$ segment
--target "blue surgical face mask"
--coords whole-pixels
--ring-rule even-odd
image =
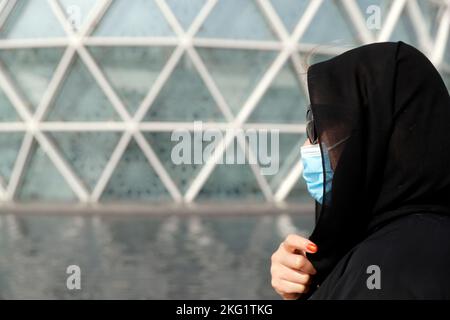
[[[301,158],[303,166],[303,177],[306,182],[309,193],[316,201],[322,204],[325,188],[325,193],[331,192],[333,173],[328,156],[325,154],[324,165],[325,163],[325,170],[323,170],[322,163],[322,157],[319,143],[301,147]],[[326,176],[326,184],[324,189],[324,171]]]

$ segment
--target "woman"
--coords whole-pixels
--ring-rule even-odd
[[[309,191],[316,201],[316,225],[309,239],[294,235],[289,235],[272,257],[272,285],[284,299],[450,299],[450,100],[448,92],[440,76],[429,60],[416,49],[402,42],[387,42],[367,45],[349,51],[329,60],[311,66],[308,71],[308,85],[310,100],[307,129],[308,141],[302,149],[303,173]]]

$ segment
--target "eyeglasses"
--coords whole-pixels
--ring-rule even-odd
[[[315,128],[314,124],[314,120],[311,108],[311,104],[307,106],[306,121],[306,133],[309,140],[311,144],[317,144],[318,140],[318,137]]]

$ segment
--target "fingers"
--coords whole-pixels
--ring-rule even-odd
[[[297,251],[295,250],[301,250],[302,252],[315,253],[316,253],[318,249],[316,245],[309,240],[305,238],[298,235],[292,234],[287,236],[285,240],[282,244],[287,251],[294,253]]]
[[[305,254],[305,252],[313,253],[317,252],[317,246],[307,239],[297,235],[289,235],[272,256],[272,264],[271,268],[272,280],[272,285],[277,293],[287,300],[297,299],[303,293],[308,292],[312,277],[311,276],[316,274],[316,270]]]
[[[289,253],[285,253],[287,254],[280,255],[280,261],[279,261],[283,266],[309,274],[313,275],[316,274],[316,271],[312,264],[305,256],[296,254]]]

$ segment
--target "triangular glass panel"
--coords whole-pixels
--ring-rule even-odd
[[[201,201],[226,201],[235,200],[252,201],[263,200],[264,196],[257,181],[253,171],[244,156],[243,151],[235,139],[230,145],[221,160],[223,162],[216,165],[213,171],[197,196],[196,200]]]
[[[314,203],[309,203],[309,205],[303,207],[296,213],[289,216],[292,223],[295,228],[296,233],[303,236],[308,237],[311,233],[314,228],[315,224]]]
[[[355,3],[357,3],[363,15],[367,15],[373,12],[371,6],[375,6],[381,9],[381,13],[383,14],[387,14],[392,1],[390,0],[359,0]]]
[[[130,113],[134,114],[146,96],[168,60],[174,48],[169,47],[90,47],[89,49],[116,91],[125,103]]]
[[[310,2],[309,0],[285,0],[281,1],[277,0],[271,0],[271,4],[275,9],[288,30],[288,31],[292,32],[300,20],[308,6]]]
[[[120,134],[116,132],[55,132],[48,135],[54,140],[55,144],[70,164],[76,173],[92,191],[98,180],[110,158],[120,138]]]
[[[21,146],[24,134],[20,133],[10,132],[6,133],[2,132],[4,133],[0,133],[0,148],[1,152],[0,163],[0,183],[5,187],[8,185],[11,174],[14,167],[17,156]]]
[[[258,140],[254,140],[248,145],[257,159],[262,170],[261,172],[268,181],[273,192],[276,192],[283,181],[287,176],[294,165],[300,161],[300,149],[306,139],[304,134],[292,133],[279,133],[278,137],[269,131],[264,132],[260,131],[257,131]]]
[[[170,196],[156,173],[149,163],[147,159],[136,142],[132,140],[126,150],[122,158],[118,164],[101,198],[102,201],[110,201],[131,200],[144,201],[148,200],[153,201],[161,201],[170,200]]]
[[[297,75],[290,62],[283,67],[269,88],[264,95],[247,121],[250,123],[296,123],[301,124],[305,122],[307,100],[301,86]]]
[[[277,55],[277,52],[271,51],[244,50],[228,49],[196,48],[197,50],[229,105],[233,113],[237,114],[251,93],[260,81]]]
[[[77,57],[70,68],[55,100],[49,108],[48,120],[53,121],[116,121],[120,119],[114,108],[82,61]]]
[[[172,132],[150,132],[144,134],[166,170],[182,192],[185,193],[200,170],[207,159],[203,159],[203,151],[210,145],[214,145],[216,141],[207,142],[202,140],[203,136],[201,132],[196,133],[185,131],[181,138],[172,134]],[[196,161],[194,152],[199,152],[202,157]],[[220,140],[222,135],[218,130]],[[174,159],[174,157],[180,157],[180,159]],[[181,152],[174,152],[177,150]]]
[[[313,53],[312,54],[309,58],[309,63],[308,61],[309,66],[313,65],[314,64],[328,60],[335,57],[327,54]]]
[[[202,219],[202,223],[212,234],[214,239],[219,243],[226,246],[227,250],[232,252],[234,254],[244,257],[248,251],[251,244],[252,237],[259,224],[261,223],[262,219],[249,215],[241,215],[243,216],[231,217],[227,217],[219,222],[218,222],[216,217],[207,217]],[[251,249],[255,249],[253,246]]]
[[[24,0],[16,1],[16,3],[12,11],[8,17],[3,27],[0,31],[0,38],[30,38],[35,39],[53,37],[63,37],[66,35],[61,25],[57,19],[47,1]]]
[[[76,196],[73,192],[68,184],[41,147],[34,145],[32,149],[35,150],[30,162],[27,167],[22,183],[18,192],[17,198],[22,202],[47,201],[61,201],[65,202],[70,201],[77,201]]]
[[[162,36],[173,36],[174,32],[161,12],[159,8],[153,0],[114,0],[94,32],[94,36],[101,36],[106,37],[110,36],[119,37],[139,37]]]
[[[228,0],[226,1],[218,1],[200,29],[197,34],[198,37],[217,38],[257,40],[274,40],[275,38],[269,24],[268,24],[261,11],[254,0]]]
[[[35,49],[26,49],[0,50],[0,59],[3,63],[6,70],[23,97],[25,97],[33,109],[35,110],[47,88],[62,57],[63,53],[63,49],[49,48],[37,48]]]
[[[433,39],[439,25],[438,20],[439,12],[445,4],[443,3],[432,1],[415,1],[419,7],[427,30]],[[408,41],[409,43],[413,43],[412,39],[416,37],[414,30],[414,22],[409,14],[407,8],[408,4],[407,2],[397,22],[396,31],[393,31],[393,35],[391,40],[399,40]],[[363,14],[367,17],[374,17],[375,11],[374,9],[379,8],[381,26],[385,24],[381,19],[387,16],[391,7],[393,2],[389,0],[358,0],[357,2]],[[378,29],[371,30],[377,35],[381,27]]]
[[[357,44],[357,39],[355,30],[345,13],[341,3],[333,0],[334,1],[323,1],[321,5],[310,23],[308,28],[300,40],[302,43],[317,43],[327,45],[337,45],[344,46]],[[330,22],[332,22],[332,27],[330,27]]]
[[[86,19],[91,11],[97,3],[97,0],[79,0],[75,1],[71,0],[58,0],[65,13],[67,19],[72,26],[72,30],[76,32],[79,31],[86,21]]]
[[[206,0],[186,0],[182,1],[178,0],[166,0],[166,2],[169,6],[174,14],[185,30],[188,30],[190,26],[206,2]]]
[[[223,115],[218,107],[206,85],[187,55],[183,55],[178,64],[152,104],[145,118],[145,121],[192,121],[196,120],[213,121],[224,121]]]
[[[0,92],[0,122],[11,122],[20,121],[20,119],[15,109],[8,98],[7,97],[1,89]]]

